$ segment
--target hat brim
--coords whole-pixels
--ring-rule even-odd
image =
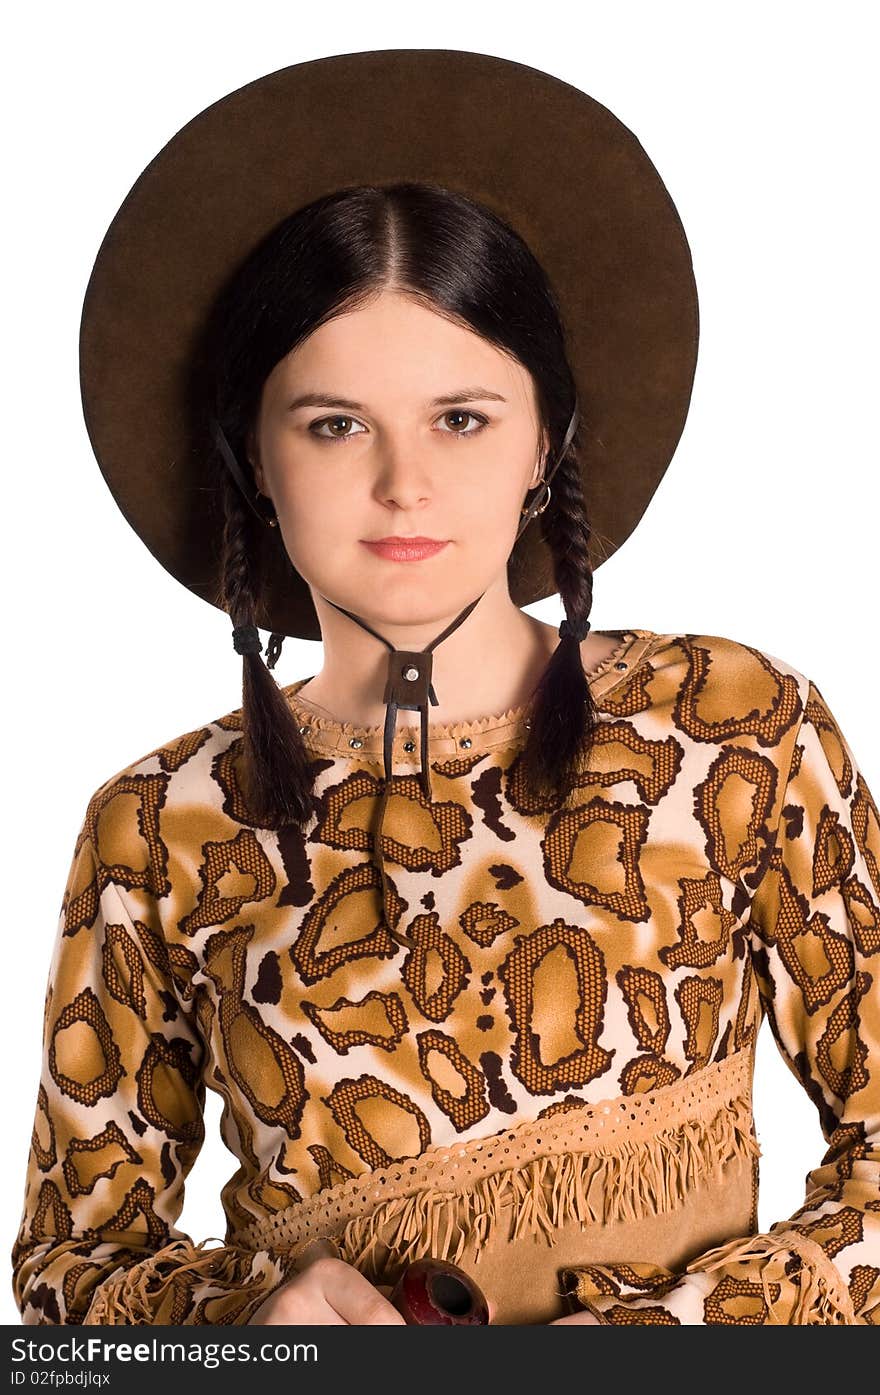
[[[441,184],[484,203],[515,228],[542,262],[559,300],[588,443],[582,463],[596,569],[634,530],[674,453],[686,419],[697,359],[698,307],[690,250],[674,201],[635,135],[607,108],[580,90],[538,69],[493,56],[458,50],[403,49],[336,55],[282,68],[233,91],[195,116],[162,148],[131,188],[102,241],[86,290],[80,332],[80,380],[86,427],[102,473],[122,513],[163,567],[201,598],[219,605],[220,537],[206,524],[217,483],[189,405],[191,360],[210,307],[231,271],[266,233],[298,208],[341,186],[417,179]],[[309,588],[291,565],[278,529],[264,529],[268,584],[255,621],[262,628],[305,639],[321,638]],[[555,592],[551,556],[534,523],[516,543],[509,570],[512,598],[522,607]]]

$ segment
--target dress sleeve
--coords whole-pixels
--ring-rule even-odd
[[[266,1296],[292,1271],[298,1254],[197,1244],[174,1225],[182,1210],[185,1180],[205,1140],[203,1066],[206,1050],[192,999],[186,1000],[188,948],[169,950],[152,896],[140,886],[134,893],[96,853],[88,812],[76,843],[62,905],[46,988],[42,1032],[42,1063],[27,1167],[23,1215],[12,1251],[12,1288],[24,1324],[245,1324]],[[108,841],[118,849],[126,834],[111,826]]]
[[[816,1107],[827,1149],[819,1164],[807,1174],[805,1204],[790,1217],[772,1224],[767,1233],[736,1238],[695,1258],[681,1273],[650,1265],[596,1265],[567,1271],[571,1294],[604,1325],[650,1324],[765,1325],[880,1325],[880,982],[880,823],[877,806],[835,719],[815,684],[809,681],[776,830],[752,899],[747,929],[762,1004],[782,1056]]]

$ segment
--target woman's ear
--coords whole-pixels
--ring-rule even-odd
[[[528,486],[529,490],[535,488],[544,476],[549,444],[546,431],[542,429],[538,442],[536,463]]]
[[[263,473],[253,431],[249,430],[245,438],[245,446],[247,458],[253,472],[257,489],[261,494],[265,494]]]

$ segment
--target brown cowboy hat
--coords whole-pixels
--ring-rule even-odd
[[[489,206],[522,236],[548,273],[562,311],[581,417],[588,426],[590,446],[582,461],[584,493],[593,532],[591,562],[596,569],[633,531],[666,469],[684,427],[697,359],[698,305],[689,247],[677,211],[655,168],[634,134],[597,100],[543,71],[498,57],[459,50],[405,49],[342,54],[285,67],[245,85],[201,111],[164,146],[134,183],[102,240],[85,295],[80,338],[81,389],[87,430],[104,478],[125,517],[162,565],[193,592],[218,606],[220,553],[215,533],[204,526],[206,491],[216,491],[215,471],[189,412],[190,358],[221,285],[263,236],[298,208],[342,186],[416,180],[444,185]],[[317,640],[321,631],[308,587],[292,567],[277,528],[263,532],[267,583],[256,624],[285,635]],[[512,599],[522,607],[554,592],[548,548],[536,529],[526,529],[517,543]]]

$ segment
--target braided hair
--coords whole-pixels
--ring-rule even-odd
[[[221,478],[225,519],[222,543],[222,603],[232,619],[237,650],[242,654],[242,724],[245,755],[242,776],[246,801],[257,822],[269,828],[293,824],[303,828],[311,815],[314,778],[309,757],[292,708],[261,656],[262,646],[254,623],[260,582],[258,529],[262,526],[227,472]],[[274,644],[268,656],[274,668],[282,637],[273,633]]]
[[[573,443],[555,470],[550,503],[538,519],[553,562],[554,578],[566,615],[560,629],[561,637],[537,685],[533,700],[531,729],[522,755],[523,777],[532,798],[552,807],[568,798],[576,784],[579,768],[598,720],[598,710],[581,659],[580,640],[588,631],[593,595],[593,578],[588,546],[590,532],[577,455]]]

